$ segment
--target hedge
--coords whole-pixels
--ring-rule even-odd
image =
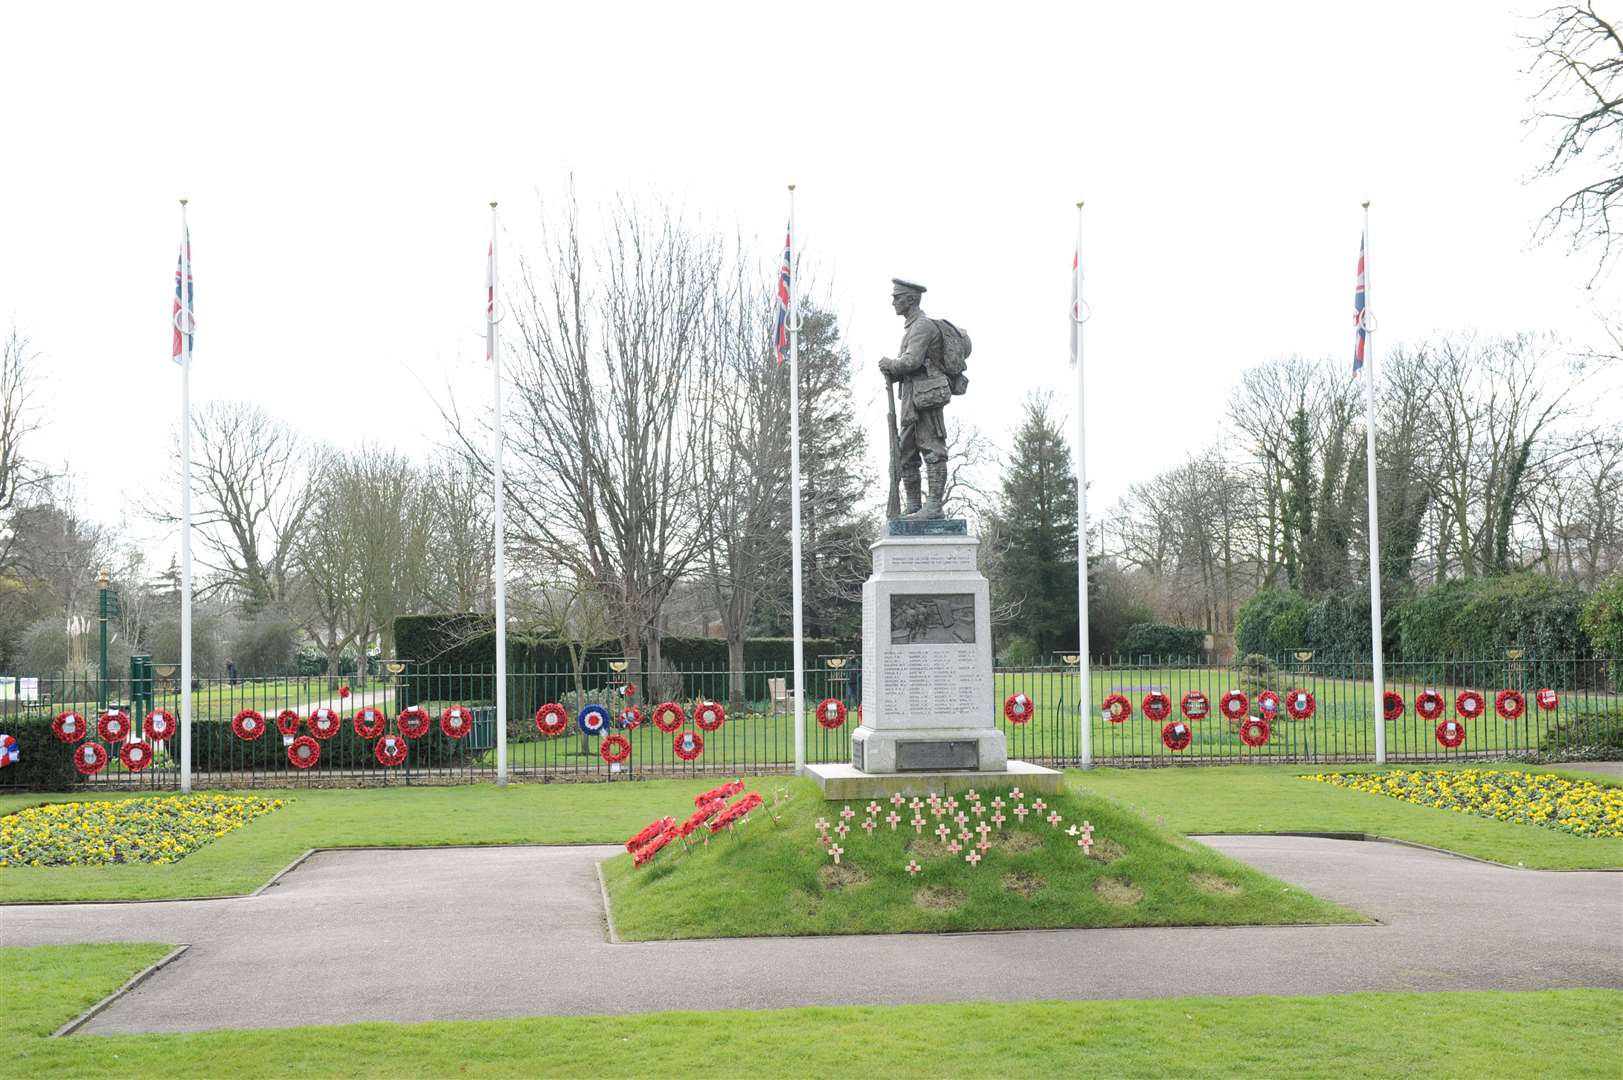
[[[1532,686],[1559,679],[1561,670],[1553,661],[1590,655],[1590,643],[1579,622],[1585,599],[1577,587],[1544,575],[1520,573],[1493,577],[1446,581],[1410,599],[1398,613],[1399,649],[1403,658],[1422,662],[1438,659],[1480,660],[1502,658],[1505,648],[1521,648],[1530,662],[1526,675]],[[1465,681],[1469,669],[1456,670],[1457,665],[1439,664],[1432,677],[1448,681]]]
[[[1307,623],[1310,605],[1306,597],[1291,589],[1265,589],[1257,592],[1242,605],[1237,615],[1235,630],[1235,651],[1241,655],[1258,654],[1276,658],[1290,651],[1307,647]]]
[[[1189,657],[1199,657],[1203,652],[1205,632],[1201,629],[1154,623],[1137,623],[1128,628],[1121,645],[1124,655],[1128,657],[1135,657],[1148,654],[1158,658]]]
[[[0,731],[12,735],[18,740],[20,757],[18,763],[0,770],[0,787],[42,791],[67,791],[79,785],[83,779],[73,765],[71,748],[53,736],[50,717],[28,718],[12,716],[0,718]]]
[[[209,720],[193,722],[192,743],[194,772],[249,770],[298,772],[288,760],[283,738],[273,725],[257,740],[242,740],[235,735],[229,722]],[[344,710],[343,726],[331,739],[321,740],[321,767],[382,769],[374,757],[373,739],[363,739],[355,733],[352,722],[353,710]],[[407,763],[393,771],[408,774],[414,766],[445,767],[459,765],[468,757],[467,740],[450,740],[441,731],[435,714],[428,733],[417,739],[408,739]],[[392,716],[385,732],[397,731]],[[308,728],[301,725],[300,734],[308,734]]]

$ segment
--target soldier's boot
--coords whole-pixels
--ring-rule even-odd
[[[910,517],[920,511],[921,505],[921,483],[920,476],[916,473],[902,475],[903,485],[905,499],[902,513],[904,517]]]
[[[938,520],[944,518],[943,502],[947,471],[946,462],[928,464],[928,478],[929,490],[921,508],[906,515],[910,520]]]

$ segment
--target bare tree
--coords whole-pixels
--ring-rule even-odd
[[[27,440],[39,427],[41,414],[34,402],[37,383],[35,368],[37,357],[28,339],[13,325],[0,348],[0,567],[7,565],[14,539],[6,519],[25,497],[48,481],[48,477],[26,453]]]

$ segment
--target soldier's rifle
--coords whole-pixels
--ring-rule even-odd
[[[887,504],[887,518],[898,519],[901,515],[900,486],[900,459],[899,434],[893,381],[887,375],[886,386],[888,406],[888,424],[890,460],[889,490]]]

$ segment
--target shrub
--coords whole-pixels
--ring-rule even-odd
[[[79,785],[83,781],[73,764],[71,747],[57,740],[51,730],[51,717],[0,717],[0,732],[11,734],[18,739],[20,757],[19,762],[0,771],[0,787],[39,791],[68,791]]]
[[[1544,760],[1616,760],[1623,757],[1623,714],[1615,713],[1586,712],[1576,714],[1572,719],[1551,728],[1540,743],[1539,754]]]
[[[1531,685],[1558,684],[1563,668],[1553,661],[1586,655],[1588,644],[1580,624],[1584,597],[1573,585],[1548,577],[1527,572],[1502,576],[1447,581],[1415,596],[1397,613],[1400,653],[1408,661],[1440,661],[1429,677],[1445,681],[1470,681],[1471,668],[1440,662],[1497,659],[1507,647],[1521,648],[1529,662],[1525,675]]]
[[[1590,597],[1582,612],[1582,624],[1597,655],[1616,661],[1613,666],[1612,677],[1613,685],[1623,685],[1623,572],[1619,572],[1603,583]]]
[[[1140,623],[1129,627],[1122,644],[1125,654],[1130,658],[1148,654],[1158,658],[1198,657],[1202,654],[1205,632],[1200,629],[1153,623]]]
[[[1243,604],[1238,613],[1235,630],[1235,649],[1243,654],[1260,654],[1276,657],[1297,649],[1308,647],[1307,626],[1310,603],[1301,594],[1289,589],[1265,589],[1256,593]]]
[[[286,611],[276,607],[269,607],[242,624],[230,647],[230,658],[236,662],[239,675],[246,678],[281,676],[293,670],[301,632]]]
[[[1266,690],[1272,690],[1281,693],[1289,689],[1285,676],[1269,656],[1261,653],[1250,653],[1243,657],[1238,665],[1239,671],[1240,688],[1253,702],[1259,694]]]
[[[1009,639],[1003,648],[1000,660],[1001,665],[1011,667],[1034,667],[1038,662],[1036,646],[1028,637],[1016,636]]]

